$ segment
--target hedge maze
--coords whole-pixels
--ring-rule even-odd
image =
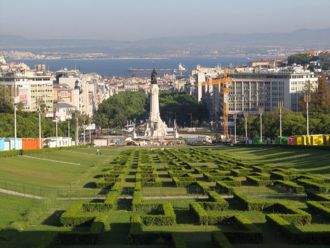
[[[103,170],[91,180],[94,187],[99,188],[104,195],[102,199],[96,198],[86,202],[74,204],[61,215],[60,221],[67,229],[57,235],[58,244],[112,244],[112,240],[104,237],[120,235],[122,239],[113,241],[115,245],[149,245],[153,247],[234,247],[243,244],[253,247],[262,247],[270,245],[281,246],[298,244],[330,245],[330,200],[328,179],[321,176],[305,173],[293,169],[283,168],[279,165],[250,164],[227,155],[218,150],[207,148],[172,148],[168,149],[133,149],[124,151]],[[115,225],[121,224],[122,228],[119,232]]]

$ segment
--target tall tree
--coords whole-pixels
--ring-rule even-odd
[[[326,77],[323,75],[319,77],[318,82],[318,88],[316,93],[317,103],[318,107],[323,108],[328,108],[330,105],[330,97],[329,84]]]

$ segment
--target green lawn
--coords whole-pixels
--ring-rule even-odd
[[[3,188],[20,192],[38,195],[46,195],[53,194],[61,196],[65,195],[72,190],[72,195],[95,195],[95,191],[84,188],[85,184],[91,181],[91,177],[102,170],[103,166],[109,163],[114,157],[118,155],[120,149],[101,149],[102,155],[96,156],[96,148],[87,148],[73,151],[66,150],[46,153],[33,154],[28,157],[20,156],[15,157],[1,158],[0,167],[0,188]]]
[[[325,150],[309,149],[278,148],[238,147],[222,147],[217,149],[216,148],[217,153],[222,153],[230,156],[231,157],[242,159],[243,161],[255,163],[262,163],[268,165],[285,167],[298,169],[298,170],[315,174],[320,174],[329,178],[330,178],[330,152]]]
[[[99,197],[100,189],[95,189],[88,187],[89,183],[95,180],[94,176],[108,168],[111,161],[127,148],[117,148],[101,149],[102,155],[98,156],[95,148],[84,148],[71,151],[66,150],[32,154],[28,157],[19,157],[0,158],[0,187],[20,192],[44,196],[46,199],[38,200],[0,194],[0,238],[0,247],[42,247],[55,237],[58,231],[71,230],[60,225],[59,216],[74,202],[90,202],[91,199],[72,199],[72,197],[81,197],[86,196]],[[144,197],[169,197],[175,199],[144,199],[143,203],[171,203],[175,212],[177,224],[170,227],[166,226],[144,226],[143,231],[173,232],[182,233],[189,247],[212,247],[210,232],[214,231],[229,230],[236,227],[228,225],[213,225],[205,226],[199,225],[196,219],[189,210],[189,204],[193,202],[200,202],[204,200],[192,199],[179,199],[183,195],[190,195],[186,187],[176,187],[171,184],[161,187],[142,187],[142,193]],[[330,178],[330,152],[312,149],[304,150],[281,148],[235,147],[216,147],[209,150],[209,154],[224,155],[229,157],[238,158],[245,162],[292,168],[302,172],[307,172],[324,176]],[[109,212],[110,225],[106,226],[106,230],[99,238],[100,247],[135,247],[128,244],[128,237],[132,212],[130,199],[123,199],[118,201],[117,207]],[[286,239],[267,224],[264,213],[256,211],[242,211],[229,199],[230,208],[222,213],[230,215],[240,214],[246,217],[263,231],[265,241],[262,245],[252,244],[235,244],[234,247],[299,247],[294,244],[288,244]],[[235,190],[252,199],[266,199],[270,201],[285,202],[295,207],[306,209],[305,198],[289,193],[282,190],[264,186],[260,187],[243,185],[235,187]],[[122,185],[131,188],[135,186],[135,176],[136,168],[131,167]],[[214,161],[198,161],[198,153],[196,153],[191,164],[197,167],[202,166],[219,167]],[[171,180],[164,168],[165,162],[159,165],[159,174],[164,178]],[[174,147],[173,153],[178,154],[189,155],[190,149],[181,151]],[[153,244],[139,247],[167,247],[160,241]],[[198,177],[202,184],[214,186],[216,182],[206,182],[205,178]],[[329,225],[321,221],[315,224],[321,229]],[[86,246],[64,246],[58,245],[54,247],[88,247]],[[192,148],[201,151],[208,151],[204,148]],[[305,230],[312,227],[306,225]],[[194,173],[193,178],[200,174]],[[323,246],[312,246],[318,248]]]

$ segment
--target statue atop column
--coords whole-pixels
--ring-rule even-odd
[[[151,74],[151,84],[157,84],[157,73],[155,69],[156,68],[154,68]]]

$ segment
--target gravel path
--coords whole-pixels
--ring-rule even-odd
[[[208,199],[208,195],[174,195],[172,196],[144,196],[143,198],[144,200],[171,199]],[[6,189],[0,188],[0,193],[16,196],[39,200],[46,199],[46,197],[42,196],[35,195],[23,193]],[[55,199],[60,200],[91,200],[95,199],[102,200],[106,198],[105,196],[96,196],[94,197],[58,197]],[[119,196],[119,199],[130,199],[134,198],[130,195],[123,195]],[[222,195],[223,198],[228,199],[234,197],[231,195]]]
[[[44,197],[40,196],[33,195],[24,193],[22,193],[10,190],[0,188],[0,193],[6,194],[9,195],[18,196],[28,198],[42,200],[40,199],[44,199]]]
[[[77,163],[62,161],[49,159],[37,157],[30,156],[26,155],[22,155],[22,157],[33,159],[48,161],[53,162],[60,163],[69,164],[76,165],[80,165],[80,163]]]

